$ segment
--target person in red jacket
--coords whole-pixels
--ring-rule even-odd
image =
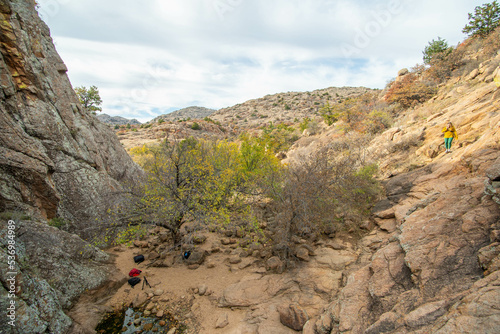
[[[443,128],[442,133],[444,133],[444,139],[445,143],[446,153],[451,153],[451,147],[453,139],[458,139],[458,136],[455,128],[451,122],[450,120],[445,128]]]

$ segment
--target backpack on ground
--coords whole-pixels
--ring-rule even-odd
[[[139,263],[143,262],[145,258],[144,259],[144,255],[136,255],[138,256],[134,256],[134,261],[135,263]]]
[[[138,269],[134,268],[129,272],[129,276],[131,277],[135,277],[140,275],[142,271]]]
[[[133,287],[139,283],[140,283],[141,279],[138,277],[133,277],[128,280],[128,283]]]

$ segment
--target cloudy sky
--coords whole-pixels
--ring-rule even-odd
[[[39,14],[49,26],[58,51],[69,68],[69,76],[74,87],[97,85],[103,100],[103,112],[144,121],[181,108],[194,105],[218,109],[270,94],[292,91],[307,91],[334,86],[362,86],[382,89],[397,73],[399,69],[422,63],[422,51],[431,39],[445,38],[451,46],[461,42],[466,38],[462,31],[475,7],[488,2],[484,0],[210,0],[40,0]]]

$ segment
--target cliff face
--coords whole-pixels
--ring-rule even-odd
[[[130,159],[112,131],[81,107],[66,74],[67,68],[55,50],[48,27],[39,18],[31,1],[0,0],[0,7],[0,100],[0,211],[22,211],[34,217],[49,219],[59,216],[72,221],[76,231],[81,231],[88,222],[95,221],[103,201],[112,191],[119,189],[119,182],[130,179],[139,172],[139,168]]]
[[[105,287],[106,291],[96,295],[101,298],[111,291],[114,284],[123,284],[125,277],[116,273],[107,254],[85,242],[77,236],[48,226],[45,220],[59,217],[71,222],[73,231],[82,236],[88,236],[91,228],[99,227],[96,220],[102,212],[103,204],[111,192],[121,189],[121,181],[131,181],[142,171],[132,161],[110,128],[82,109],[66,75],[67,69],[54,47],[48,27],[38,17],[33,0],[0,0],[0,214],[0,255],[3,260],[0,264],[0,307],[5,310],[15,301],[15,327],[7,324],[8,318],[3,316],[0,321],[1,333],[77,333],[72,320],[65,313],[84,291]],[[15,255],[12,265],[6,261],[11,241],[15,240]],[[15,298],[4,297],[14,290]],[[14,224],[7,225],[7,219],[13,219]]]

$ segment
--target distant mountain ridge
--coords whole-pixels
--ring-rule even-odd
[[[100,121],[107,124],[118,125],[124,125],[128,124],[135,125],[139,125],[141,124],[138,120],[134,119],[129,119],[119,116],[112,116],[105,114],[100,114],[96,116]]]
[[[147,123],[155,123],[162,119],[165,121],[174,121],[186,119],[190,118],[191,119],[202,119],[209,116],[213,114],[217,110],[203,107],[195,106],[192,106],[184,108],[175,111],[168,114],[161,115],[155,118]]]

